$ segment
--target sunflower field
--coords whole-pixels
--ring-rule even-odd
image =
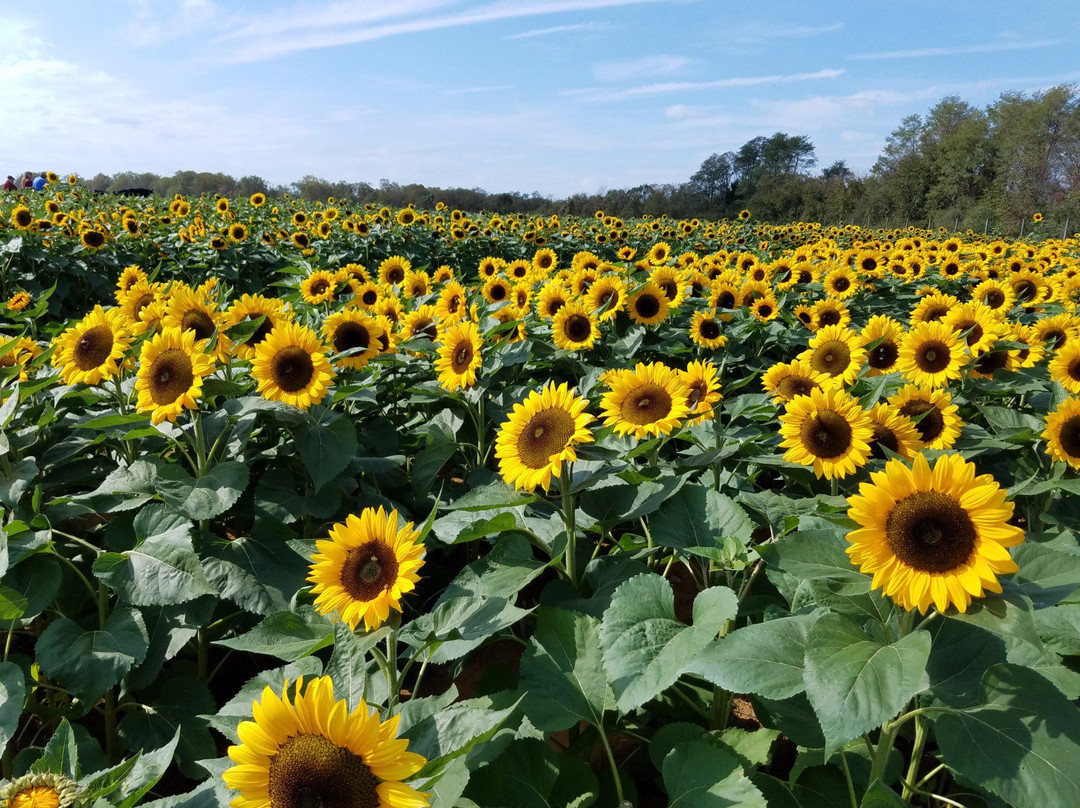
[[[894,807],[1039,808],[1080,805],[1080,311],[1080,238],[1000,241],[982,234],[758,223],[746,212],[734,221],[544,217],[350,206],[345,200],[101,197],[55,179],[45,193],[0,197],[0,644],[0,808],[405,808]]]

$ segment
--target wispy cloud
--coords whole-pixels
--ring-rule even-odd
[[[690,58],[680,55],[656,55],[634,59],[600,63],[594,66],[593,73],[597,81],[616,83],[645,77],[663,75],[676,72],[693,62]]]
[[[561,91],[563,95],[577,97],[591,102],[598,101],[619,101],[646,96],[720,89],[738,88],[832,79],[844,74],[844,69],[830,68],[808,73],[767,75],[763,76],[735,77],[716,80],[692,82],[688,81],[651,83],[618,90],[612,90],[604,88],[580,88]]]
[[[841,31],[845,27],[841,21],[818,25],[782,25],[759,23],[752,23],[728,29],[725,33],[725,38],[731,45],[744,48],[762,45],[775,39],[808,39]]]
[[[608,23],[604,22],[590,22],[574,24],[563,25],[537,29],[534,29],[504,37],[505,40],[515,40],[539,37],[576,31],[603,31],[610,30],[612,26]]]
[[[229,47],[226,61],[249,62],[276,58],[294,52],[354,44],[414,33],[558,13],[569,13],[648,3],[672,2],[665,0],[507,0],[466,8],[450,9],[461,4],[452,0],[403,0],[395,5],[367,0],[361,4],[338,2],[324,6],[311,13],[300,11],[253,20],[222,36],[222,40],[241,41]],[[444,10],[449,13],[430,15],[434,10]]]
[[[1060,40],[1050,40],[1046,41],[1035,41],[992,43],[979,43],[975,44],[890,51],[864,53],[847,56],[848,60],[875,60],[917,58],[1011,51],[1022,50],[1041,49],[1066,44]]]

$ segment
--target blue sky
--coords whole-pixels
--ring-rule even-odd
[[[40,5],[0,0],[0,158],[2,174],[45,167],[60,172],[212,170],[284,183],[311,174],[329,179],[408,182],[561,195],[687,179],[707,156],[779,130],[812,138],[821,167],[843,158],[858,172],[868,172],[889,133],[906,113],[921,113],[949,93],[983,106],[1006,90],[1031,91],[1080,80],[1080,16],[1073,0],[904,1],[728,2],[709,0],[378,0],[284,2],[280,0],[54,0]]]

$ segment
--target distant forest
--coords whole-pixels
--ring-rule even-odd
[[[288,186],[274,186],[257,176],[233,177],[218,173],[182,171],[168,177],[135,172],[96,176],[87,183],[94,189],[107,192],[146,187],[161,195],[217,193],[235,197],[260,191],[322,201],[330,197],[364,203],[432,208],[437,201],[467,211],[489,210],[546,215],[552,213],[590,215],[597,210],[625,218],[644,215],[712,219],[731,217],[745,207],[760,219],[819,221],[826,224],[851,223],[875,227],[930,226],[1014,234],[1039,211],[1045,218],[1042,230],[1080,231],[1080,94],[1076,85],[1065,85],[1032,94],[1006,93],[982,110],[954,95],[944,98],[923,115],[909,115],[895,129],[868,175],[858,176],[843,159],[821,169],[810,138],[781,132],[751,139],[736,150],[711,154],[691,177],[679,184],[645,184],[558,199],[517,192],[491,193],[478,188],[440,188],[381,180],[377,183],[329,181],[308,175]]]

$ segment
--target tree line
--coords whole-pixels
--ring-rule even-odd
[[[131,172],[94,176],[87,184],[102,193],[143,187],[163,196],[213,194],[238,196],[261,192],[322,201],[330,197],[355,203],[432,208],[438,200],[465,211],[490,210],[512,213],[589,215],[599,209],[622,218],[646,215],[714,219],[733,216],[745,207],[761,219],[819,221],[827,224],[852,223],[877,227],[930,226],[1014,233],[1038,211],[1050,226],[1080,230],[1080,93],[1075,85],[1064,85],[1031,94],[1008,92],[981,109],[956,96],[945,97],[923,115],[907,115],[888,137],[883,151],[869,173],[859,176],[841,159],[819,170],[814,146],[809,137],[781,132],[753,138],[734,151],[712,153],[686,182],[674,184],[646,184],[557,199],[518,192],[489,193],[479,188],[443,188],[381,180],[376,186],[366,182],[333,182],[309,175],[289,185],[275,186],[256,176],[232,177],[223,173],[181,171],[171,176]]]

